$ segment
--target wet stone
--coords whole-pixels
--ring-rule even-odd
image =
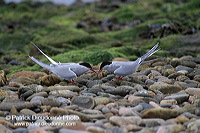
[[[19,128],[21,127],[17,128],[11,131],[14,133],[24,133],[28,132],[28,129],[26,128]]]
[[[95,102],[93,98],[89,97],[78,96],[74,98],[73,98],[71,102],[72,105],[79,105],[77,106],[85,108],[89,109],[93,108],[95,106]]]
[[[42,101],[42,105],[48,105],[52,107],[58,107],[62,104],[59,102],[54,98],[44,98]]]
[[[162,105],[167,104],[175,104],[176,106],[177,102],[175,99],[171,99],[169,100],[163,100],[159,103]]]
[[[195,70],[191,72],[188,76],[192,78],[193,77],[196,75],[200,75],[200,69],[195,69]]]
[[[67,115],[70,113],[65,109],[60,108],[56,107],[54,107],[50,109],[50,115],[54,116],[58,116]]]
[[[20,98],[26,99],[34,93],[32,90],[29,90],[24,93],[20,95]]]
[[[71,98],[78,95],[78,94],[79,93],[68,90],[56,90],[52,91],[48,94],[58,97]]]
[[[105,90],[106,93],[110,93],[110,94],[124,96],[126,95],[131,91],[126,89],[121,88],[117,88],[115,89],[109,90]]]
[[[45,89],[47,91],[62,90],[67,90],[75,92],[80,92],[80,88],[77,86],[51,86]]]
[[[190,129],[190,131],[197,132],[200,130],[200,120],[199,119],[193,122],[191,122],[187,125],[187,129]]]
[[[140,125],[140,126],[145,127],[153,127],[163,125],[165,124],[165,120],[157,118],[152,118],[150,119],[142,119],[142,121]]]
[[[97,105],[104,104],[104,105],[109,103],[110,101],[110,99],[106,97],[98,97],[94,98],[96,106]]]
[[[86,85],[88,88],[91,88],[95,85],[104,83],[100,80],[91,80],[87,82]]]
[[[122,107],[120,107],[119,111],[119,115],[122,116],[134,116],[135,114],[130,108]]]
[[[176,100],[178,104],[180,104],[184,102],[188,101],[189,95],[187,94],[179,94],[175,95],[167,96],[163,99],[167,100],[174,99]]]
[[[136,112],[139,112],[143,110],[143,109],[142,105],[137,105],[137,106],[130,108],[132,110]]]
[[[189,72],[189,73],[193,71],[195,69],[185,66],[180,65],[175,68],[176,71],[185,70]]]
[[[119,126],[131,124],[138,125],[142,122],[142,119],[140,117],[136,116],[128,116],[124,117],[118,116],[113,116],[109,118],[109,120],[110,122]]]
[[[99,88],[89,88],[87,92],[90,93],[98,94],[96,93],[101,92],[103,91]]]
[[[46,75],[41,78],[41,84],[47,86],[49,86],[57,84],[61,82],[61,78],[60,78],[54,74],[49,74],[51,75]]]
[[[169,94],[176,93],[182,90],[181,87],[175,85],[171,85],[166,83],[161,82],[157,82],[155,83],[148,88],[151,90],[158,90],[165,94]]]
[[[148,93],[141,92],[143,93],[138,93],[134,94],[134,96],[145,97],[151,97],[153,96],[146,94]]]
[[[104,107],[103,106],[102,111],[104,114],[109,113],[111,113],[110,109],[108,107]]]
[[[39,105],[42,105],[42,100],[45,98],[41,96],[36,96],[34,97],[30,100],[30,103],[35,103]]]
[[[185,112],[180,115],[182,115],[190,119],[194,118],[198,118],[197,117],[196,115],[189,112]]]
[[[141,105],[143,109],[148,109],[155,108],[149,104],[143,102],[143,103],[138,104]]]
[[[179,114],[180,113],[176,110],[169,109],[165,108],[154,108],[147,110],[143,112],[142,116],[144,117],[142,118],[161,118],[165,120],[166,119],[172,118],[178,116]]]
[[[29,109],[23,109],[19,112],[22,114],[29,115],[34,115],[37,114],[33,111]]]
[[[71,101],[65,98],[61,97],[58,97],[54,99],[58,100],[57,101],[61,103],[61,105],[64,104],[70,104],[71,102]]]
[[[183,125],[179,124],[172,124],[168,125],[164,125],[159,127],[156,133],[173,133],[178,132],[185,131],[185,127]]]
[[[35,93],[27,98],[26,100],[28,100],[28,101],[33,99],[34,97],[38,96],[47,97],[48,96],[47,92],[38,92],[40,93]]]

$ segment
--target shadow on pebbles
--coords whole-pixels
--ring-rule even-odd
[[[129,132],[148,133],[161,133],[196,132],[200,130],[200,63],[198,58],[189,56],[185,56],[180,58],[164,59],[160,62],[149,63],[140,67],[138,71],[118,81],[113,74],[105,72],[98,76],[89,72],[75,79],[75,84],[71,84],[62,80],[55,75],[42,72],[24,71],[16,73],[8,78],[3,70],[0,71],[0,120],[0,132],[3,133],[36,133],[90,133],[88,132],[97,133],[125,133]]]

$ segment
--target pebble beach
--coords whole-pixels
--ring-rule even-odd
[[[192,56],[184,56],[180,58],[164,58],[160,61],[145,64],[140,66],[137,72],[125,77],[121,80],[117,80],[114,74],[104,71],[99,75],[89,72],[75,79],[75,84],[71,84],[62,80],[58,77],[43,69],[40,71],[24,71],[18,72],[6,79],[5,71],[1,71],[0,105],[0,127],[0,132],[28,133],[87,133],[134,133],[159,133],[198,132],[200,125],[200,65],[200,59]]]

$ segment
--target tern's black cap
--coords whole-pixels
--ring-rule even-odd
[[[100,66],[100,70],[102,70],[103,67],[107,65],[109,65],[113,62],[105,61],[107,62],[102,62]]]
[[[78,64],[86,67],[92,69],[92,67],[89,63],[85,62],[81,63]]]

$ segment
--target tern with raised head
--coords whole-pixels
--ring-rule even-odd
[[[137,60],[133,61],[124,62],[120,61],[114,61],[102,62],[100,66],[100,68],[98,72],[99,74],[103,69],[108,71],[109,72],[113,73],[118,76],[117,78],[119,81],[122,77],[127,76],[135,72],[136,70],[137,72],[138,67],[142,64],[158,60],[159,59],[148,60],[150,61],[144,61],[144,60],[152,55],[159,50],[160,50],[159,45],[159,44],[158,42],[155,46],[144,55],[138,58]]]
[[[49,64],[46,64],[36,59],[32,56],[29,56],[35,63],[46,69],[55,74],[64,80],[67,80],[72,82],[70,83],[74,83],[74,81],[73,79],[82,74],[88,71],[89,70],[90,70],[96,73],[96,71],[92,68],[90,64],[85,62],[81,63],[60,63],[60,62],[58,63],[54,61],[54,60],[49,57],[32,42],[31,42],[44,56],[51,62],[50,66]]]

